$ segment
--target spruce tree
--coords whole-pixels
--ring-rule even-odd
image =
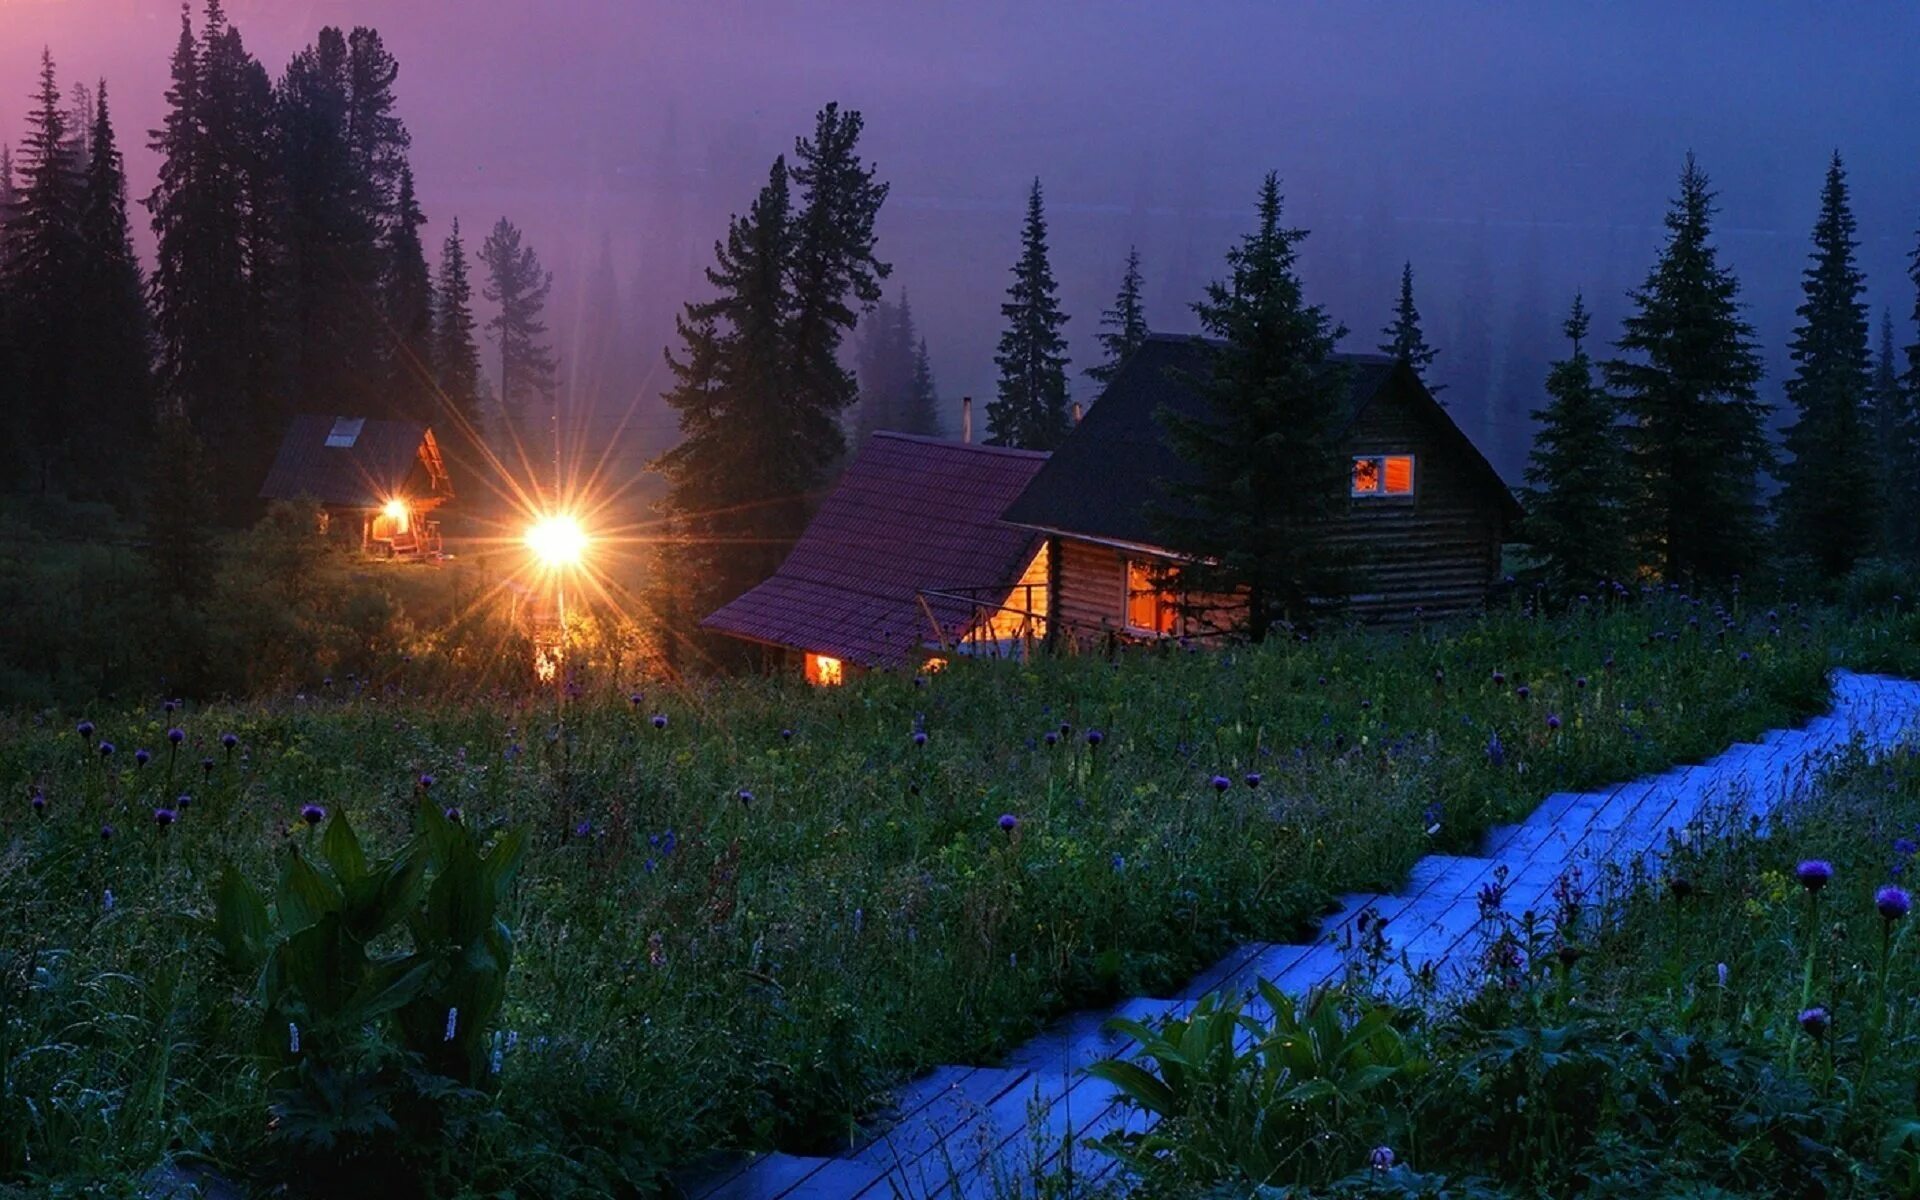
[[[1605,373],[1631,421],[1629,436],[1634,485],[1629,515],[1639,561],[1670,582],[1718,583],[1756,567],[1763,547],[1757,480],[1772,458],[1765,431],[1768,408],[1754,393],[1762,372],[1750,325],[1741,315],[1736,277],[1719,263],[1711,238],[1713,195],[1706,176],[1689,153],[1680,180],[1680,191],[1665,219],[1669,239],[1644,283],[1629,295],[1635,307],[1616,346],[1628,356],[1608,362]]]
[[[499,347],[499,401],[506,432],[519,451],[541,462],[551,432],[532,423],[549,415],[544,409],[553,402],[556,365],[546,340],[545,305],[552,285],[552,274],[543,269],[533,248],[524,244],[521,231],[502,216],[483,243],[478,257],[488,273],[482,294],[498,308],[486,326]],[[536,415],[529,407],[543,409]]]
[[[906,407],[901,423],[903,431],[928,436],[937,436],[942,430],[937,389],[925,339],[920,337],[915,346]]]
[[[433,362],[438,400],[435,419],[449,453],[476,471],[481,467],[480,449],[485,443],[482,397],[482,370],[475,335],[476,322],[472,312],[472,291],[459,222],[456,217],[442,246],[436,284],[433,290]]]
[[[1193,305],[1204,330],[1218,343],[1198,384],[1208,411],[1192,416],[1164,409],[1160,417],[1172,448],[1192,467],[1191,482],[1170,484],[1151,510],[1167,544],[1187,556],[1177,570],[1177,585],[1188,596],[1240,593],[1245,600],[1244,633],[1258,641],[1283,622],[1308,620],[1323,602],[1344,593],[1346,563],[1327,537],[1328,520],[1347,505],[1347,463],[1339,451],[1338,426],[1350,386],[1345,370],[1329,358],[1344,332],[1320,306],[1307,303],[1296,268],[1298,248],[1307,231],[1284,226],[1278,175],[1269,173],[1259,193],[1257,228],[1227,255],[1229,278],[1209,284],[1204,300]]]
[[[84,353],[78,296],[83,259],[80,230],[84,188],[81,164],[75,162],[51,53],[43,50],[38,87],[32,96],[20,165],[21,182],[7,224],[7,290],[14,315],[17,410],[30,452],[30,487],[43,492],[63,483],[74,432],[69,420],[74,402],[74,366]]]
[[[1061,331],[1068,319],[1059,306],[1048,254],[1047,231],[1040,180],[1034,179],[1029,195],[1022,237],[1022,254],[1013,269],[1014,281],[1000,310],[1007,322],[994,359],[1000,370],[996,399],[987,405],[988,444],[1043,450],[1057,449],[1069,431],[1066,339]]]
[[[1422,330],[1420,314],[1415,303],[1411,262],[1403,263],[1399,292],[1392,321],[1380,331],[1388,339],[1378,345],[1379,352],[1407,363],[1425,383],[1428,369],[1438,355],[1438,351],[1429,345]],[[1427,383],[1428,391],[1438,397],[1445,389],[1445,384]]]
[[[1857,561],[1874,553],[1880,530],[1880,490],[1869,416],[1873,384],[1867,307],[1863,301],[1864,279],[1855,262],[1855,220],[1850,210],[1844,167],[1837,152],[1830,161],[1814,236],[1813,264],[1803,274],[1803,300],[1790,354],[1797,367],[1785,390],[1799,417],[1785,432],[1785,445],[1792,457],[1781,472],[1783,486],[1777,500],[1780,532],[1786,548],[1829,580],[1845,574]]]
[[[433,384],[439,378],[435,360],[435,338],[432,282],[419,229],[426,222],[416,197],[412,171],[402,165],[393,216],[385,237],[384,311],[392,349],[389,355],[388,388],[402,414],[419,421],[434,422],[438,416]]]
[[[16,200],[11,145],[0,144],[0,378],[17,379],[20,371],[16,364],[18,311],[11,299],[11,277],[8,225]],[[22,478],[24,446],[19,443],[19,414],[8,408],[0,422],[0,481],[0,489],[11,488]]]
[[[1131,247],[1125,263],[1122,279],[1113,307],[1102,312],[1100,323],[1103,331],[1096,336],[1105,354],[1104,361],[1086,369],[1084,374],[1104,386],[1110,383],[1126,359],[1145,342],[1150,333],[1144,313],[1139,251]]]
[[[90,490],[126,507],[132,500],[129,465],[143,457],[153,425],[151,378],[152,352],[142,273],[131,240],[124,167],[110,117],[107,86],[104,78],[91,93],[95,107],[90,124],[78,231],[81,254],[76,319],[87,349],[73,362],[75,395],[84,399],[73,409],[73,426],[88,448],[74,463]]]
[[[1582,299],[1577,295],[1563,328],[1571,348],[1569,357],[1553,364],[1547,378],[1548,404],[1532,414],[1539,425],[1526,474],[1529,485],[1524,531],[1552,589],[1563,597],[1596,590],[1607,582],[1628,578],[1634,565],[1626,512],[1630,476],[1618,405],[1595,378],[1594,365],[1584,345],[1591,321]]]
[[[919,340],[909,298],[903,293],[898,304],[881,301],[862,319],[856,369],[860,392],[854,423],[856,445],[863,444],[869,435],[878,430],[924,433],[926,428],[909,428],[913,396],[916,345]]]
[[[1894,329],[1890,311],[1883,310],[1878,358],[1874,379],[1874,424],[1881,493],[1883,501],[1881,543],[1885,553],[1909,562],[1920,556],[1920,411],[1916,411],[1915,397],[1902,383],[1897,366]]]

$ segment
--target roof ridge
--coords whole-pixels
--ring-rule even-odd
[[[875,430],[869,436],[869,440],[882,438],[971,452],[1022,458],[1049,458],[1049,452],[1045,451],[961,441],[935,435],[925,435],[886,430]]]

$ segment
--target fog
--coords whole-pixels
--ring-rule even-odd
[[[233,0],[228,12],[273,74],[324,24],[377,26],[402,64],[399,93],[434,242],[457,215],[473,239],[502,214],[519,223],[556,276],[553,324],[562,366],[598,320],[616,326],[633,359],[615,394],[574,397],[585,426],[637,406],[633,464],[672,429],[657,402],[672,311],[696,292],[714,240],[821,103],[834,99],[867,115],[867,151],[893,186],[881,219],[881,254],[895,265],[889,293],[909,292],[945,398],[992,395],[994,345],[1027,182],[1042,178],[1077,372],[1094,361],[1098,312],[1110,302],[1129,244],[1143,253],[1150,321],[1161,330],[1193,329],[1189,306],[1250,220],[1254,189],[1265,170],[1281,173],[1292,223],[1311,229],[1301,263],[1311,295],[1351,328],[1347,347],[1371,350],[1388,315],[1402,259],[1411,259],[1439,380],[1464,427],[1516,480],[1546,361],[1561,350],[1556,327],[1575,289],[1584,290],[1607,339],[1660,241],[1660,220],[1686,150],[1696,151],[1720,193],[1719,244],[1739,276],[1770,367],[1764,394],[1776,402],[1826,156],[1838,148],[1849,167],[1872,303],[1891,308],[1907,343],[1914,291],[1904,274],[1920,216],[1920,6],[1905,4],[1605,3],[1000,3],[557,0],[539,4],[496,0]],[[16,141],[41,45],[52,48],[64,83],[107,76],[137,198],[150,189],[156,165],[144,135],[159,119],[179,7],[154,0],[0,0],[0,140]]]

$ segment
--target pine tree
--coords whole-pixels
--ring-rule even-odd
[[[1665,218],[1669,239],[1643,285],[1629,295],[1635,307],[1616,346],[1630,356],[1607,363],[1606,374],[1632,423],[1628,434],[1635,485],[1629,516],[1640,561],[1668,581],[1722,582],[1756,567],[1763,549],[1757,479],[1772,459],[1764,431],[1768,409],[1754,393],[1762,372],[1750,326],[1741,315],[1736,277],[1719,263],[1710,238],[1714,204],[1707,178],[1689,153],[1680,179],[1680,192]]]
[[[1813,265],[1803,273],[1804,300],[1797,310],[1800,319],[1790,349],[1797,368],[1785,389],[1800,418],[1785,431],[1785,446],[1792,456],[1781,472],[1783,486],[1777,500],[1781,538],[1789,551],[1812,564],[1828,580],[1844,575],[1857,561],[1874,553],[1880,526],[1880,493],[1868,410],[1872,400],[1872,368],[1867,307],[1861,298],[1865,281],[1854,260],[1856,223],[1849,207],[1844,167],[1836,152],[1829,165],[1814,235]]]
[[[856,445],[861,444],[876,430],[925,433],[925,428],[909,428],[914,386],[915,348],[919,340],[909,298],[903,293],[898,304],[881,301],[862,319],[856,371],[859,387],[859,399],[855,414]]]
[[[16,365],[18,312],[11,299],[11,274],[8,226],[17,201],[11,145],[0,144],[0,378],[19,379],[19,369]],[[19,413],[9,406],[0,409],[0,479],[18,481],[24,474],[21,458],[25,448],[17,444]]]
[[[1106,355],[1104,362],[1084,370],[1087,376],[1104,386],[1110,383],[1126,359],[1145,342],[1150,332],[1145,318],[1142,297],[1143,282],[1140,270],[1140,256],[1137,248],[1129,248],[1122,279],[1113,307],[1102,312],[1100,324],[1105,331],[1098,334],[1097,339]]]
[[[1258,641],[1283,622],[1309,619],[1321,602],[1344,592],[1344,562],[1325,536],[1328,519],[1346,505],[1346,463],[1339,452],[1337,425],[1349,387],[1344,369],[1328,358],[1344,332],[1320,306],[1307,303],[1296,268],[1298,248],[1307,231],[1284,226],[1278,177],[1270,172],[1260,188],[1257,228],[1227,255],[1229,279],[1211,284],[1194,309],[1206,333],[1219,342],[1201,386],[1209,410],[1203,417],[1167,412],[1161,418],[1171,446],[1194,469],[1192,482],[1171,485],[1152,510],[1167,544],[1188,556],[1178,568],[1177,586],[1188,595],[1244,594],[1246,635]]]
[[[1530,484],[1524,534],[1542,565],[1550,587],[1564,597],[1601,588],[1603,582],[1625,579],[1634,568],[1626,511],[1630,477],[1618,406],[1595,378],[1594,365],[1584,346],[1591,318],[1578,295],[1563,328],[1572,348],[1569,357],[1553,364],[1547,378],[1548,404],[1532,414],[1539,425],[1525,476]]]
[[[83,268],[80,224],[84,190],[80,165],[74,160],[52,56],[43,50],[39,86],[32,98],[20,165],[21,181],[7,224],[7,290],[15,317],[16,393],[30,454],[32,486],[44,492],[59,482],[68,463],[72,430],[67,418],[75,401],[73,367],[83,353],[77,284]]]
[[[165,121],[150,145],[162,156],[158,182],[146,202],[158,244],[151,289],[159,358],[158,382],[165,404],[183,415],[220,469],[213,477],[224,516],[238,520],[255,508],[257,490],[284,428],[284,338],[280,318],[282,249],[279,165],[273,152],[272,85],[217,1],[208,0],[202,32],[197,38],[185,14],[172,62]]]
[[[90,122],[78,232],[81,255],[75,320],[87,347],[73,362],[75,394],[85,400],[74,408],[72,426],[88,449],[74,463],[89,490],[126,507],[135,497],[129,489],[129,464],[143,457],[152,427],[152,350],[142,274],[131,240],[124,167],[110,117],[107,86],[104,78],[90,94],[96,107]]]
[[[1048,255],[1047,232],[1040,181],[1036,177],[1030,190],[1022,239],[1022,255],[1013,269],[1014,280],[1001,310],[1007,322],[995,359],[1000,371],[996,399],[987,406],[988,444],[1047,450],[1057,449],[1069,432],[1066,340],[1061,330],[1069,318],[1060,310]]]
[[[781,539],[805,519],[805,488],[794,483],[813,478],[814,466],[787,437],[794,420],[788,388],[796,365],[786,354],[786,330],[794,309],[789,267],[792,250],[792,197],[785,159],[780,157],[745,217],[734,216],[705,276],[716,294],[711,300],[688,303],[676,323],[682,349],[666,356],[676,383],[664,400],[678,415],[682,440],[652,464],[669,484],[663,507],[670,521],[669,569],[656,574],[673,585],[672,600],[659,600],[696,619],[769,575],[786,551]]]
[[[1428,368],[1438,355],[1438,351],[1427,343],[1421,325],[1421,317],[1414,300],[1412,267],[1409,260],[1403,264],[1399,293],[1392,321],[1380,331],[1388,339],[1377,346],[1379,352],[1407,363],[1425,383]],[[1438,397],[1447,385],[1428,382],[1428,391]]]
[[[921,337],[915,345],[913,364],[906,409],[901,421],[902,431],[927,436],[938,436],[941,430],[938,393],[932,369],[926,341]]]
[[[553,402],[556,365],[546,339],[544,308],[552,285],[552,274],[543,269],[533,248],[523,245],[522,232],[502,216],[483,243],[478,257],[488,273],[482,294],[499,309],[486,325],[499,347],[499,401],[506,432],[518,448],[538,460],[543,457],[533,446],[545,446],[549,432],[534,427],[530,406],[545,408]]]
[[[1920,411],[1916,411],[1915,396],[1901,382],[1897,366],[1894,329],[1890,311],[1883,310],[1879,351],[1874,378],[1874,424],[1881,495],[1883,499],[1881,545],[1888,554],[1908,562],[1920,557]]]
[[[485,444],[482,397],[482,370],[475,335],[476,322],[471,309],[472,291],[459,223],[456,217],[442,246],[437,281],[433,293],[433,361],[438,402],[436,417],[448,453],[477,470],[481,463],[479,448]]]
[[[432,283],[419,230],[426,222],[416,197],[412,172],[403,164],[395,199],[394,217],[386,232],[384,252],[385,264],[384,304],[388,333],[394,346],[389,356],[388,388],[400,411],[412,419],[433,423],[438,417],[434,383],[439,378],[435,358],[434,300]]]
[[[817,113],[812,137],[797,139],[791,178],[800,200],[791,220],[787,271],[793,306],[783,334],[792,371],[789,416],[784,423],[794,442],[794,487],[809,493],[824,483],[826,470],[846,453],[839,417],[858,397],[857,381],[841,362],[841,345],[863,311],[875,305],[891,266],[875,257],[875,221],[889,190],[858,152],[864,116],[830,102]],[[785,534],[797,539],[804,522],[796,522]]]

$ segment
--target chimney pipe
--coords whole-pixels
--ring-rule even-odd
[[[971,443],[973,434],[972,411],[972,400],[970,396],[964,396],[962,400],[962,443]]]
[[[1075,401],[1072,405],[1071,411],[1072,423],[1075,427],[1080,423],[1084,414],[1083,404],[1079,401]]]

